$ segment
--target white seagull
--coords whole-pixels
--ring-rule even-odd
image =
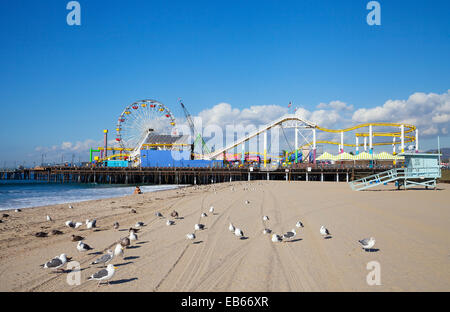
[[[273,234],[272,237],[272,242],[282,242],[282,238],[281,236],[277,234]]]
[[[87,279],[90,280],[98,280],[99,282],[97,286],[99,287],[102,281],[111,279],[115,272],[116,266],[115,268],[112,264],[108,264],[108,266],[104,269],[103,269],[92,275]],[[108,284],[109,286],[109,282],[108,280]]]
[[[129,240],[132,241],[138,240],[137,234],[133,231],[131,231],[129,236]]]
[[[114,251],[114,255],[115,257],[122,256],[123,258],[124,252],[124,247],[119,243],[118,243],[115,248]]]
[[[186,235],[186,238],[189,240],[194,240],[196,237],[194,233],[190,233]]]
[[[329,235],[330,235],[330,233],[327,228],[326,228],[322,225],[320,229],[320,234],[324,236],[325,237]]]
[[[214,208],[212,205],[209,210],[210,213],[214,213]]]
[[[166,225],[169,226],[174,225],[175,222],[171,220],[167,220]]]
[[[67,257],[66,254],[61,254],[61,255],[56,257],[42,265],[41,266],[45,268],[56,269],[56,271],[63,270],[63,271],[65,270],[61,269],[66,263],[72,259]]]
[[[74,225],[73,221],[69,220],[70,221],[66,221],[65,224],[67,226],[73,228],[75,227],[75,223]]]
[[[159,212],[155,212],[155,216],[160,217],[160,218],[164,216]]]
[[[375,244],[375,238],[371,237],[370,238],[366,238],[358,241],[362,246],[364,250],[371,250]]]
[[[84,224],[81,222],[77,222],[74,224],[74,228],[76,229],[82,226]]]
[[[85,223],[86,223],[86,225],[87,229],[91,229],[96,227],[96,219],[92,220],[92,221],[88,219],[87,219]]]
[[[68,209],[73,209],[73,206],[71,205],[67,206],[70,208]]]
[[[92,248],[88,245],[87,244],[82,242],[83,241],[78,241],[77,248],[78,251],[83,252],[90,250],[94,249]]]
[[[264,216],[263,219],[264,221],[268,221],[269,219],[269,217],[268,216]]]
[[[137,222],[135,225],[135,227],[140,227],[144,226],[144,222]]]
[[[231,223],[230,222],[229,227],[228,229],[232,232],[236,231],[235,230],[235,228],[233,224]]]
[[[296,235],[296,233],[294,229],[291,230],[291,231],[284,234],[283,235],[283,239],[291,239],[295,237]]]
[[[300,221],[299,220],[296,224],[296,227],[299,228],[301,227],[302,229],[304,227],[302,222]]]
[[[206,213],[202,213],[201,215],[202,219],[203,217],[207,217],[207,214]]]
[[[204,229],[204,225],[202,224],[195,224],[194,229],[197,230],[203,230]]]
[[[242,230],[238,228],[236,228],[234,233],[235,235],[235,236],[239,237],[243,237],[244,235]]]
[[[264,229],[263,232],[263,234],[270,234],[272,231],[269,229]]]
[[[48,221],[52,221],[52,219],[48,214],[46,217],[47,222]]]
[[[107,263],[111,261],[114,257],[114,253],[110,250],[108,250],[106,254],[102,255],[102,256],[91,263],[91,265],[98,264],[104,264],[106,266]]]

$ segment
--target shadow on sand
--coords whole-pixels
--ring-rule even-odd
[[[115,284],[121,284],[131,282],[139,279],[136,276],[135,278],[125,279],[118,280],[114,281],[110,281],[110,284],[114,285]]]

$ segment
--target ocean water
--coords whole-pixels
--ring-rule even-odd
[[[15,181],[0,181],[0,210],[4,210],[22,208],[28,208],[49,205],[69,203],[106,198],[117,197],[133,194],[135,186],[94,184],[60,184],[41,182]],[[174,189],[182,185],[149,185],[140,187],[143,193]]]

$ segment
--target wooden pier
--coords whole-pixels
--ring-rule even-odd
[[[18,180],[41,181],[52,183],[86,183],[139,185],[146,184],[189,184],[196,185],[237,181],[264,180],[309,181],[322,181],[347,182],[386,170],[386,167],[372,168],[367,168],[332,166],[323,167],[303,166],[295,168],[270,170],[255,168],[175,168],[171,167],[165,168],[107,168],[99,167],[95,168],[83,167],[51,167],[16,170],[0,170],[0,180]]]

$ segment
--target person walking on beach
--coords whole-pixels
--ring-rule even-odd
[[[142,192],[140,188],[138,187],[140,186],[136,186],[135,191],[134,189],[134,194],[142,194]]]

